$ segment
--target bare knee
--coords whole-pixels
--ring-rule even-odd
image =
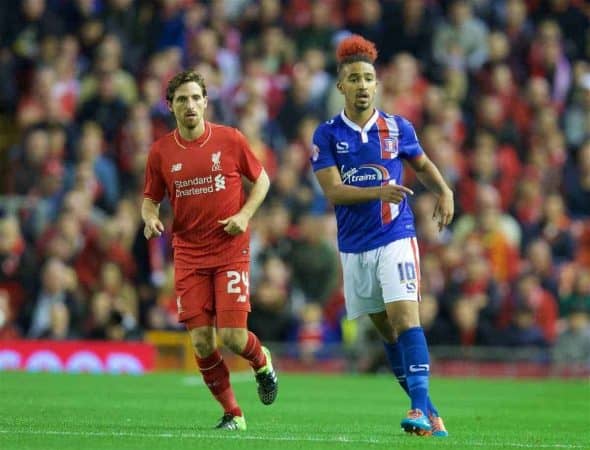
[[[248,337],[247,330],[244,328],[220,328],[219,333],[220,337],[224,344],[226,346],[232,351],[237,354],[241,353],[246,345]]]
[[[370,319],[384,341],[389,343],[393,343],[397,340],[397,336],[395,331],[390,320],[385,312],[369,314]]]
[[[195,329],[191,329],[189,332],[194,350],[196,354],[199,358],[205,358],[213,353],[216,349],[214,328],[210,327],[200,327]]]
[[[398,336],[405,331],[411,328],[420,326],[418,302],[414,301],[400,301],[387,304],[387,314],[395,334]]]

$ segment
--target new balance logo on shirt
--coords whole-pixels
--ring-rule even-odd
[[[182,163],[176,163],[171,166],[171,173],[178,172],[182,169]]]

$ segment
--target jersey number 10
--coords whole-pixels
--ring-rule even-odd
[[[404,263],[398,263],[397,266],[401,284],[405,284],[408,291],[415,291],[416,287],[416,271],[415,266],[413,262],[406,262]]]

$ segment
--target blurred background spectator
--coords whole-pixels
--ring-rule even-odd
[[[353,31],[375,41],[379,48],[380,108],[412,119],[423,146],[455,190],[458,211],[453,225],[439,234],[431,217],[434,200],[413,177],[403,181],[417,191],[413,199],[422,256],[423,321],[430,344],[553,347],[555,360],[588,359],[588,315],[590,299],[590,12],[584,1],[359,0],[93,0],[25,0],[0,11],[0,253],[0,337],[136,339],[149,329],[176,329],[170,243],[170,207],[161,206],[168,232],[149,242],[143,240],[139,215],[145,163],[151,143],[174,126],[165,101],[166,83],[176,71],[191,67],[205,74],[209,93],[208,119],[240,127],[272,178],[271,193],[252,223],[251,327],[262,339],[290,343],[307,362],[326,356],[325,345],[366,338],[363,325],[344,321],[334,220],[308,165],[311,135],[318,123],[339,112],[343,105],[335,87],[334,48],[342,37]],[[365,355],[364,370],[378,370],[379,355]]]

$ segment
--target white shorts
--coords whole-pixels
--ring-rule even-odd
[[[418,244],[416,238],[405,238],[390,243],[382,247],[361,253],[340,253],[343,269],[344,289],[345,301],[348,319],[354,319],[366,314],[381,312],[385,310],[385,303],[403,300],[419,301],[420,295],[420,273]]]

